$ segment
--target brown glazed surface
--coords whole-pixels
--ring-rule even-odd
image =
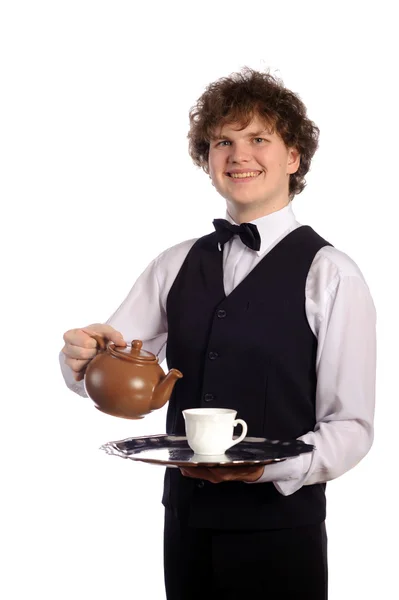
[[[133,341],[131,347],[117,347],[112,343],[106,344],[101,336],[94,336],[99,346],[99,354],[90,362],[85,375],[85,388],[88,395],[99,410],[114,416],[131,419],[138,419],[154,410],[162,407],[169,399],[176,381],[182,377],[182,373],[176,369],[171,369],[166,376],[159,364],[156,356],[142,349],[142,343],[139,339]]]

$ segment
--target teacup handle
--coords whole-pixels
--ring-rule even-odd
[[[236,419],[233,423],[233,428],[240,424],[242,427],[242,432],[240,436],[235,440],[233,440],[231,444],[226,448],[226,450],[237,444],[243,440],[247,434],[248,429],[247,425],[245,421],[241,419]]]

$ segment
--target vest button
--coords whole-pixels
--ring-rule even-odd
[[[199,480],[196,484],[197,488],[203,488],[204,486],[204,482],[203,480]]]
[[[223,309],[219,309],[217,312],[217,317],[220,318],[225,318],[227,314],[225,310]]]
[[[204,396],[204,401],[206,402],[210,402],[214,400],[215,400],[215,396],[214,395],[210,393],[206,393]]]
[[[208,353],[210,354],[208,355],[210,360],[216,360],[214,359],[218,358],[219,354],[216,352],[212,351]]]

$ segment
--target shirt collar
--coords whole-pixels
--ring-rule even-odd
[[[292,202],[289,202],[289,204],[283,208],[267,215],[254,220],[250,222],[257,226],[261,239],[261,245],[259,251],[256,251],[258,255],[262,255],[278,238],[282,236],[284,232],[293,228],[298,225],[292,207]],[[226,212],[226,219],[231,223],[237,225],[228,212]]]

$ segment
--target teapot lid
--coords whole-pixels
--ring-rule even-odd
[[[110,346],[111,353],[117,356],[128,359],[133,361],[158,362],[157,357],[152,353],[142,349],[142,341],[138,340],[133,340],[131,346],[123,347],[118,347],[113,344]]]

